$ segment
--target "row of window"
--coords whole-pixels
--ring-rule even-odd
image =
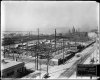
[[[14,73],[14,71],[10,71],[12,72],[7,73],[7,76],[12,76]]]
[[[20,67],[22,68],[17,69],[17,72],[23,72],[24,67]]]
[[[13,75],[14,75],[14,71],[9,71],[11,72],[7,73],[7,77],[9,77]],[[17,69],[17,73],[23,72],[24,67],[20,67],[22,68]]]

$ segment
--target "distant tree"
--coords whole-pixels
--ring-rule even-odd
[[[5,38],[3,38],[2,45],[10,45],[15,43],[15,40],[9,37]]]
[[[9,36],[13,37],[16,33],[10,33]]]

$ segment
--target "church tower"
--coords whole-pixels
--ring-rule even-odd
[[[75,33],[75,29],[73,25],[72,33]]]

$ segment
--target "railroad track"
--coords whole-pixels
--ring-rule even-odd
[[[81,64],[94,52],[95,48],[95,46],[91,49],[90,50],[90,51],[86,53],[86,55],[82,58],[81,58],[74,63],[71,68],[70,68],[64,72],[62,73],[60,77],[63,76],[68,78],[75,72],[77,65],[77,64]]]

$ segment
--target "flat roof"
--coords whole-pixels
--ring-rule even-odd
[[[19,62],[6,59],[4,59],[5,63],[1,63],[1,70],[3,70],[11,67],[19,64],[22,64],[24,62]]]
[[[53,61],[58,61],[58,59],[50,59]]]
[[[61,59],[59,58],[63,59],[63,53],[57,55],[52,59]],[[67,56],[64,52],[64,57],[66,57],[70,55],[71,54],[67,54]]]

